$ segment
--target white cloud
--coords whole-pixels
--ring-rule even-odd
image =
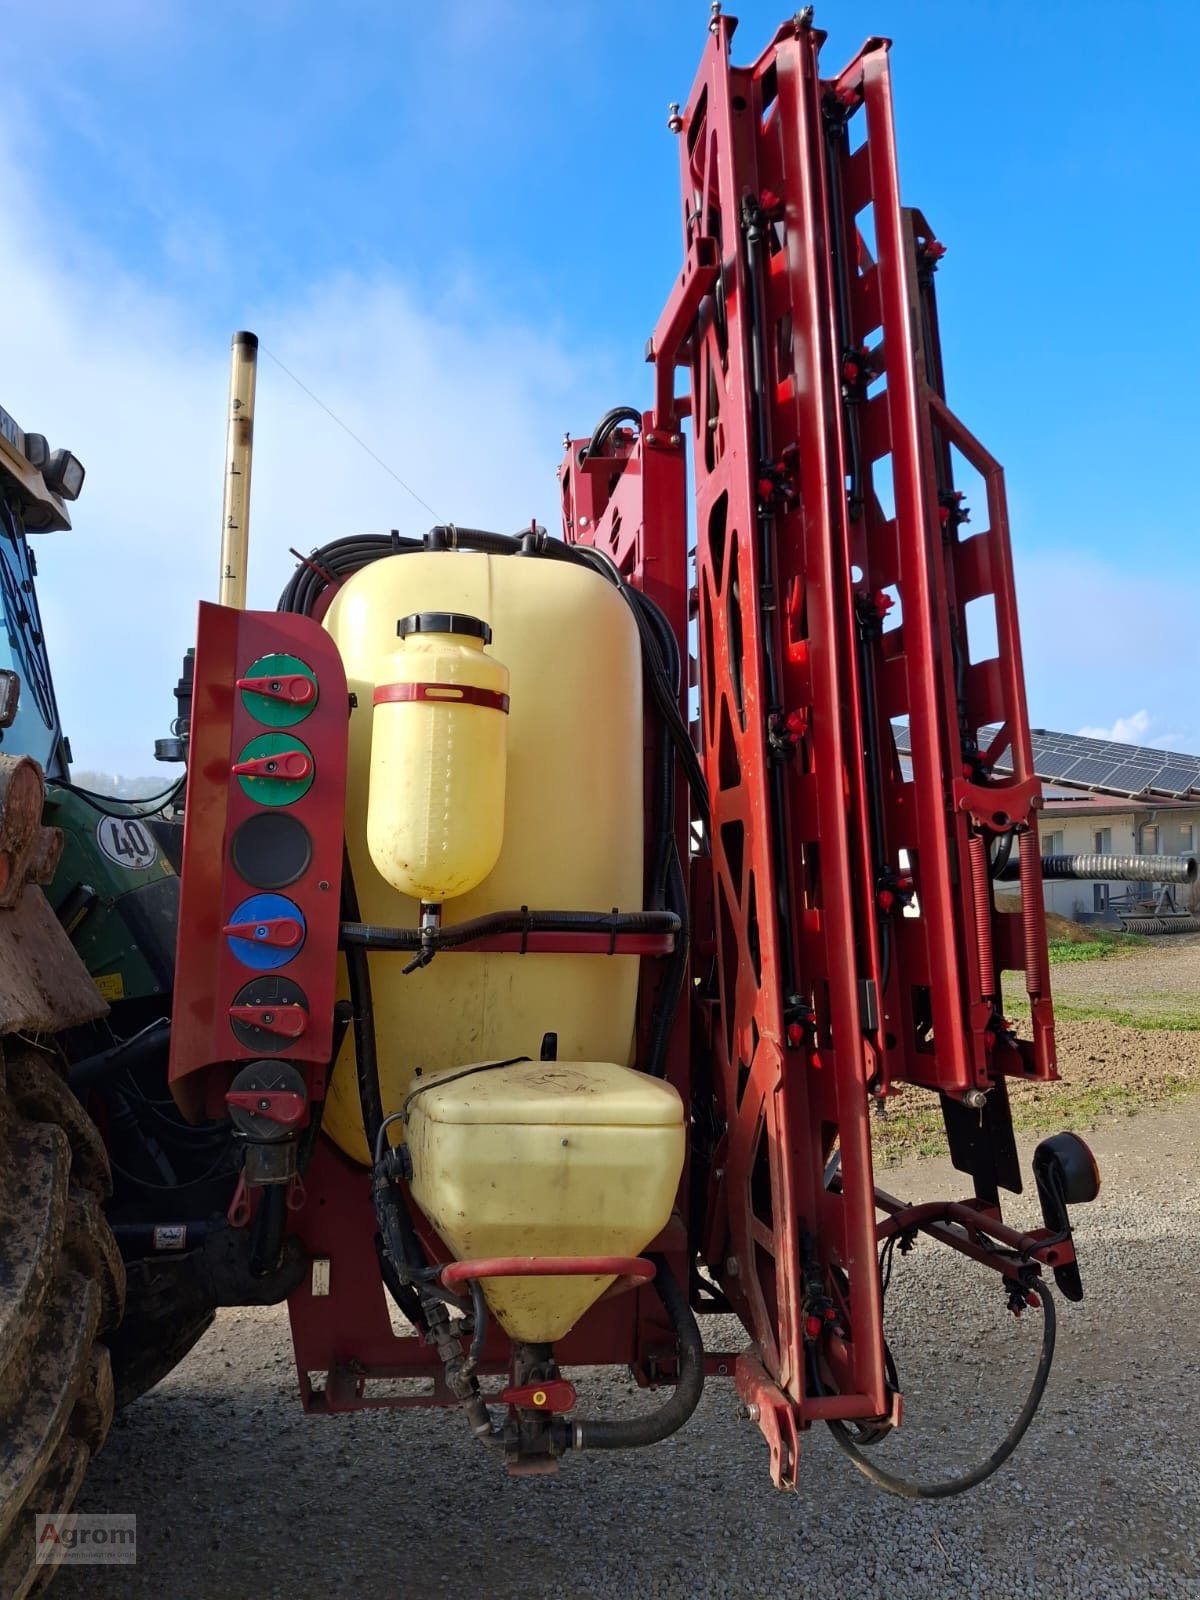
[[[98,241],[63,237],[0,144],[0,272],[5,282],[4,405],[22,425],[76,451],[88,473],[71,532],[38,538],[39,594],[65,728],[81,767],[153,773],[152,740],[167,731],[182,652],[193,639],[197,600],[215,596],[230,331],[247,325],[444,518],[467,524],[516,529],[534,516],[557,527],[556,467],[563,428],[583,429],[610,401],[607,364],[593,353],[570,354],[554,333],[494,320],[482,291],[456,281],[436,307],[418,301],[400,276],[343,277],[310,286],[302,296],[236,307],[225,330],[214,332],[193,309],[120,269]],[[433,520],[265,356],[260,362],[251,525],[250,603],[272,608],[294,562],[286,552],[362,531],[420,532]]]
[[[1080,736],[1121,743],[1136,744],[1143,744],[1150,729],[1151,719],[1147,711],[1142,709],[1127,717],[1119,717],[1108,727],[1098,727],[1086,726],[1076,730]]]

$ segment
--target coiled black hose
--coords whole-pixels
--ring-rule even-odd
[[[933,1483],[921,1483],[889,1473],[861,1453],[845,1423],[836,1419],[827,1419],[836,1444],[864,1476],[887,1492],[909,1499],[938,1499],[950,1497],[976,1486],[990,1476],[1011,1456],[1030,1425],[1043,1396],[1053,1360],[1056,1335],[1056,1315],[1053,1299],[1046,1281],[1039,1279],[1035,1287],[1043,1313],[1043,1333],[1040,1353],[1032,1384],[1020,1413],[999,1446],[985,1460],[963,1475]],[[809,1372],[817,1391],[821,1393],[816,1360],[809,1361]]]

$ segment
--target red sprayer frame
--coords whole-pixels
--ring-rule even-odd
[[[654,407],[570,444],[561,472],[565,540],[599,548],[662,609],[696,675],[680,689],[682,712],[699,685],[694,731],[709,792],[703,803],[677,782],[675,825],[680,858],[690,860],[691,967],[665,1055],[665,1070],[692,1112],[692,1144],[674,1218],[655,1245],[700,1310],[735,1310],[755,1342],[749,1356],[708,1355],[709,1373],[732,1376],[769,1442],[775,1483],[795,1484],[799,1432],[817,1419],[899,1419],[885,1358],[878,1246],[893,1235],[920,1230],[1013,1278],[1015,1258],[1066,1269],[1074,1260],[1068,1231],[1018,1235],[999,1220],[999,1188],[1020,1189],[1005,1080],[1055,1076],[1032,768],[1001,470],[945,406],[932,279],[941,249],[921,216],[899,205],[886,42],[874,38],[837,78],[821,78],[818,34],[800,14],[750,67],[730,64],[733,19],[717,16],[687,108],[671,119],[680,147],[685,262],[650,343]],[[290,1224],[311,1266],[289,1303],[302,1393],[310,1410],[453,1403],[438,1357],[418,1336],[394,1326],[380,1274],[368,1173],[319,1140]],[[242,734],[231,683],[283,628],[301,656],[325,637],[314,620],[216,613],[198,662],[184,926],[199,952],[195,1000],[172,1067],[177,1087],[211,1062],[223,1091],[233,1053],[204,996],[209,973],[227,1003],[213,898],[225,914],[236,897],[224,854],[231,822],[217,793]],[[874,1188],[870,1111],[906,1084],[940,1094],[953,1160],[973,1177],[975,1197],[956,1206],[906,1207]],[[675,1376],[675,1338],[658,1297],[643,1287],[600,1300],[553,1352],[560,1365],[629,1364],[643,1383]],[[1024,971],[1033,1039],[1019,1042],[1004,1015],[1000,973]],[[668,949],[644,943],[639,1018],[644,1045]],[[1023,915],[998,915],[991,882],[1014,850],[1021,865]],[[956,455],[982,475],[987,495],[971,526],[953,479]],[[477,1370],[505,1373],[510,1347],[493,1325]],[[685,433],[694,448],[696,540],[689,551]],[[313,979],[332,1008],[334,949],[321,917],[323,974]],[[330,796],[322,849],[340,852],[341,812]],[[450,1254],[417,1214],[412,1222],[430,1262]],[[978,604],[994,613],[993,637],[969,631]],[[527,938],[488,942],[520,960]],[[537,935],[538,948],[569,948],[566,935]],[[900,759],[895,728],[904,721],[912,756]],[[993,765],[1009,748],[1011,778]],[[647,756],[659,732],[647,717]],[[336,885],[333,861],[317,883]]]
[[[577,440],[563,469],[565,537],[605,548],[633,581],[653,591],[678,558],[681,530],[644,492],[690,416],[696,480],[695,592],[700,745],[711,798],[707,850],[692,859],[694,961],[705,1044],[693,1051],[693,1106],[711,1096],[712,1145],[697,1239],[701,1258],[755,1339],[761,1359],[738,1362],[739,1389],[757,1406],[777,1483],[794,1482],[797,1430],[818,1418],[888,1417],[869,1108],[907,1081],[942,1092],[955,1159],[974,1173],[977,1203],[996,1216],[997,1187],[1019,1188],[1003,1075],[1054,1076],[1032,769],[1001,471],[944,405],[931,278],[941,247],[899,200],[886,42],[874,38],[837,79],[820,77],[820,34],[798,18],[746,69],[729,62],[734,19],[717,17],[687,108],[671,122],[680,139],[685,264],[650,345],[656,405],[608,458],[581,460]],[[1025,969],[1035,1025],[1032,1044],[1016,1041],[1002,1013],[1000,969]],[[1016,849],[1023,867],[1024,917],[999,916],[991,889],[991,856]],[[955,449],[985,477],[988,503],[971,538],[951,474]],[[995,650],[970,658],[965,607],[982,597],[995,607]],[[822,1341],[825,1382],[813,1393],[806,1368],[814,1328],[833,1320],[838,1334]],[[892,726],[909,723],[912,762],[900,762]],[[1014,776],[1000,779],[990,761],[1011,743]],[[977,748],[978,729],[995,722],[1003,730],[987,751]],[[984,1132],[957,1143],[963,1110]],[[689,370],[690,396],[675,397],[676,368]],[[848,125],[858,115],[867,135],[851,149]],[[825,1177],[836,1153],[841,1179]]]

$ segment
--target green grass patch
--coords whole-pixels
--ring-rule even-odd
[[[1127,956],[1143,948],[1148,942],[1147,937],[1106,930],[1087,930],[1094,935],[1088,940],[1054,937],[1049,940],[1048,947],[1050,961],[1055,964],[1103,959],[1115,956]]]
[[[1063,1000],[1054,999],[1054,1013],[1056,1020],[1076,1022],[1103,1021],[1142,1030],[1190,1032],[1200,1030],[1200,1009],[1178,1009],[1177,1002],[1167,999],[1162,1009],[1157,1008],[1151,998],[1142,1009],[1100,1003],[1078,1004]]]
[[[1084,1131],[1114,1117],[1131,1117],[1152,1106],[1164,1104],[1200,1092],[1200,1082],[1170,1073],[1150,1087],[1111,1082],[1075,1085],[1068,1082],[1031,1086],[1014,1086],[1012,1097],[1013,1122],[1017,1131],[1044,1132],[1067,1128]],[[886,1168],[914,1158],[947,1155],[947,1147],[940,1105],[931,1094],[907,1087],[899,1097],[888,1101],[887,1115],[872,1118],[872,1140],[876,1167]]]

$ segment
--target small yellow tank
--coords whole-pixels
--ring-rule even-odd
[[[684,1109],[673,1086],[611,1062],[526,1061],[461,1067],[416,1083],[407,1096],[408,1140],[413,1166],[412,1195],[459,1261],[492,1257],[637,1255],[669,1221],[684,1160]],[[552,1343],[564,1336],[613,1280],[605,1275],[483,1279],[485,1299],[510,1338]]]
[[[397,630],[402,643],[389,662],[386,679],[375,686],[367,822],[368,850],[379,873],[400,892],[423,902],[439,903],[475,889],[494,868],[503,844],[509,669],[483,651],[492,638],[489,624],[476,617],[454,612],[424,611],[401,618]]]

